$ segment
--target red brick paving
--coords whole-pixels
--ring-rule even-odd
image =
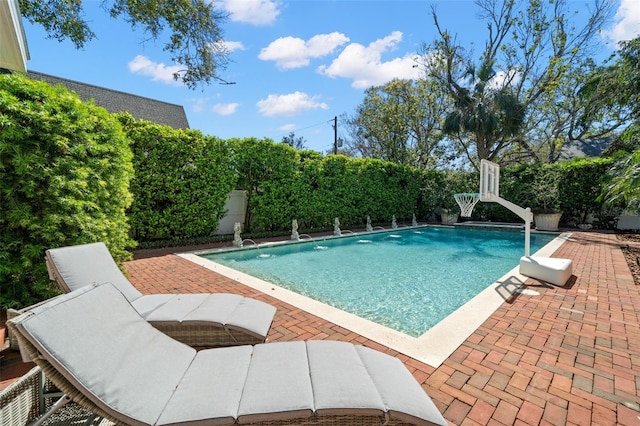
[[[575,233],[553,256],[574,259],[574,276],[567,286],[560,288],[529,280],[525,284],[541,296],[520,295],[506,302],[489,318],[437,369],[417,361],[359,335],[185,260],[175,255],[165,255],[126,262],[131,281],[143,292],[231,292],[256,298],[275,305],[278,310],[268,337],[269,341],[332,339],[363,344],[398,357],[413,374],[451,424],[470,425],[587,425],[640,425],[640,289],[634,283],[615,234]]]

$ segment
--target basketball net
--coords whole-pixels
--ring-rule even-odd
[[[480,193],[459,193],[454,195],[454,197],[461,210],[461,217],[471,217],[472,213],[474,207],[480,199]]]

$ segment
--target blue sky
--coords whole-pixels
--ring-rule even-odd
[[[184,106],[191,128],[222,138],[243,137],[267,137],[279,142],[291,132],[305,139],[307,148],[327,153],[333,146],[333,118],[344,113],[351,115],[362,101],[366,87],[383,84],[394,78],[418,78],[420,70],[412,66],[422,43],[434,41],[436,34],[430,12],[432,4],[436,6],[441,26],[458,37],[459,41],[466,46],[475,41],[477,50],[481,49],[486,35],[486,26],[477,16],[478,10],[473,1],[463,0],[419,1],[391,0],[293,0],[287,1],[257,0],[224,0],[216,3],[230,14],[223,27],[231,61],[221,76],[235,85],[213,84],[193,91],[171,80],[174,65],[162,48],[163,42],[144,41],[144,33],[132,30],[128,24],[111,19],[101,8],[98,0],[85,1],[86,18],[90,21],[97,38],[78,51],[71,43],[48,39],[42,27],[24,23],[31,58],[27,64],[28,69]],[[612,47],[616,41],[630,39],[640,34],[640,0],[616,0],[617,14],[602,36]],[[570,1],[571,6],[584,12],[586,0]],[[602,53],[605,58],[612,50],[605,48]],[[343,132],[338,120],[339,134]]]

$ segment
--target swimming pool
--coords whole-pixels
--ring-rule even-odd
[[[205,258],[305,296],[414,337],[419,337],[515,267],[523,253],[524,235],[518,232],[475,230],[427,226],[297,243],[247,248],[240,250],[201,254]],[[536,252],[559,234],[533,233],[531,239],[531,253]]]

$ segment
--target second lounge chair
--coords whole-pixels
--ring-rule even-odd
[[[129,301],[139,314],[156,328],[173,338],[193,347],[214,347],[261,343],[265,341],[276,311],[275,307],[267,303],[233,294],[221,293],[199,294],[160,294],[144,295],[133,286],[121,271],[103,242],[86,244],[46,250],[46,261],[50,276],[66,292],[73,291],[90,284],[112,283]]]

